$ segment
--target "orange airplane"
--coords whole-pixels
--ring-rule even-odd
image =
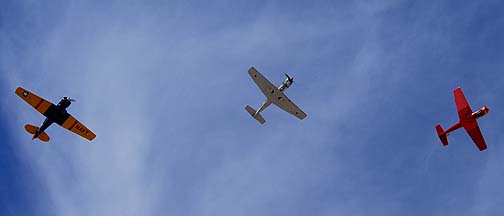
[[[65,97],[56,105],[53,104],[21,87],[18,87],[15,92],[18,96],[29,104],[47,118],[45,120],[40,127],[41,128],[28,124],[25,125],[25,129],[28,133],[33,134],[32,140],[39,138],[38,139],[44,142],[48,142],[51,138],[44,132],[48,127],[54,123],[56,123],[62,127],[67,129],[82,137],[87,139],[91,141],[97,136],[94,133],[77,120],[71,115],[67,112],[66,108],[68,108],[74,100],[67,97]]]
[[[478,111],[473,112],[468,103],[460,87],[454,90],[454,96],[458,112],[459,117],[459,121],[445,131],[444,131],[440,125],[436,125],[436,130],[439,137],[443,145],[446,146],[448,145],[448,141],[447,137],[451,132],[463,127],[469,135],[480,151],[487,149],[487,146],[479,127],[477,123],[477,119],[486,115],[489,111],[488,107],[484,106],[477,110]]]

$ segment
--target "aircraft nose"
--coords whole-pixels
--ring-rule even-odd
[[[484,108],[483,106],[481,110],[483,111],[483,113],[487,114],[489,112],[489,108],[487,106],[484,106]]]

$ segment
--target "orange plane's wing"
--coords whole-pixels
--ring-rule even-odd
[[[96,136],[95,134],[80,122],[71,115],[69,115],[69,116],[60,126],[69,130],[80,136],[89,140],[93,140]]]
[[[21,87],[18,87],[15,92],[18,96],[29,104],[43,115],[45,114],[45,113],[53,104],[31,92]]]
[[[460,120],[463,121],[468,118],[471,117],[472,111],[472,110],[460,87],[458,87],[458,88],[454,90],[454,96]]]

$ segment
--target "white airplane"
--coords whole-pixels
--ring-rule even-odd
[[[267,99],[257,111],[248,105],[245,108],[252,117],[262,124],[266,123],[264,119],[260,114],[260,112],[267,108],[272,103],[276,105],[285,111],[295,116],[300,119],[304,119],[307,115],[290,100],[283,92],[293,84],[295,78],[290,77],[286,74],[287,79],[277,88],[253,67],[251,67],[248,71],[249,74],[266,97]]]

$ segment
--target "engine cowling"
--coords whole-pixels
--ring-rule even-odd
[[[280,91],[283,91],[291,86],[293,82],[292,79],[287,78],[282,84],[279,88]]]
[[[67,108],[71,105],[72,101],[72,100],[66,97],[65,97],[58,103],[58,107],[63,108],[61,109],[65,109]]]
[[[472,113],[472,116],[475,118],[479,118],[483,116],[484,116],[489,113],[489,108],[486,106],[484,106],[482,107],[476,111]]]

